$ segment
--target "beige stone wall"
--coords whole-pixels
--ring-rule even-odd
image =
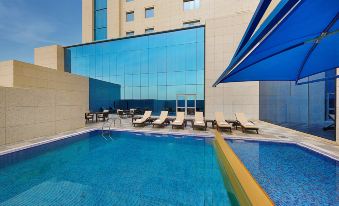
[[[5,96],[5,92],[4,88],[0,87],[0,145],[4,145],[6,142],[6,135],[5,137],[6,131],[5,129],[6,125],[6,109]],[[1,79],[0,81],[1,83]]]
[[[93,10],[94,12],[94,7],[93,0],[82,0],[82,42],[85,43],[92,42],[94,38],[94,15]]]
[[[83,114],[88,110],[89,100],[89,83],[88,78],[86,78],[58,71],[44,67],[34,65],[16,61],[10,61],[5,64],[11,64],[13,73],[12,79],[13,83],[13,87],[0,87],[0,144],[10,144],[42,136],[47,136],[66,131],[82,128],[85,124]],[[1,80],[0,86],[6,86]],[[1,63],[0,65],[0,71],[2,70]]]
[[[34,49],[34,64],[37,65],[55,69],[55,70],[64,72],[64,49],[62,46],[56,45],[51,45],[53,46],[49,46],[37,48]]]
[[[239,112],[244,112],[250,119],[259,119],[259,82],[250,82],[232,83],[220,84],[215,88],[211,87],[216,80],[226,68],[230,61],[242,37],[253,14],[249,11],[248,13],[238,14],[230,16],[208,20],[206,22],[206,44],[205,53],[206,57],[205,80],[205,105],[206,117],[213,118],[216,111],[223,111],[226,119],[234,119],[234,113]]]
[[[107,0],[107,34],[108,38],[118,38],[122,35],[120,34],[121,28],[120,24],[121,20],[121,17],[120,0]]]
[[[6,61],[4,62],[0,62],[0,86],[12,87],[13,85],[13,80],[12,75],[13,77],[13,71],[12,66],[13,68],[13,62],[11,61]]]
[[[200,0],[200,7],[201,8],[187,11],[183,10],[183,0],[145,0],[141,1],[137,0],[131,2],[127,2],[124,0],[108,0],[108,15],[110,16],[108,20],[108,31],[116,30],[120,28],[120,37],[125,36],[127,31],[135,31],[135,34],[144,34],[146,28],[153,28],[157,31],[162,31],[180,28],[182,28],[184,22],[195,20],[200,20],[201,24],[205,24],[206,20],[210,19],[223,17],[247,12],[255,9],[259,2],[259,0],[244,0],[240,1],[236,0]],[[149,7],[155,7],[155,16],[152,18],[145,18],[145,8]],[[135,20],[132,22],[126,22],[126,12],[134,10]],[[116,38],[117,36],[110,32],[108,32],[108,38]],[[118,28],[117,24],[111,19],[114,18],[119,19],[120,23]],[[117,14],[121,14],[118,18]],[[113,17],[112,13],[116,14]]]

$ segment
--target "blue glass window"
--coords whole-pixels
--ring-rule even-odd
[[[94,40],[102,40],[107,39],[107,0],[95,0],[94,10]]]
[[[145,11],[145,18],[150,18],[154,17],[154,7],[149,7],[151,8],[146,8]]]
[[[127,33],[126,31],[126,36],[134,36],[134,31],[128,31]]]
[[[199,9],[200,7],[200,0],[183,0],[183,7],[184,11],[188,10]]]
[[[197,94],[197,105],[201,105],[200,111],[203,111],[204,101],[204,83],[205,77],[204,64],[204,27],[193,28],[169,32],[152,34],[148,35],[88,44],[75,46],[67,48],[65,54],[65,60],[66,70],[72,73],[110,82],[120,85],[120,101],[128,101],[130,106],[132,100],[139,107],[149,107],[153,112],[158,112],[165,108],[170,108],[175,111],[176,94]],[[134,35],[133,30],[125,35]]]
[[[131,12],[127,12],[126,15],[126,22],[129,22],[134,21],[134,11],[129,11]]]
[[[149,33],[153,33],[154,32],[154,28],[147,28],[146,30],[145,28],[145,33],[148,34]]]

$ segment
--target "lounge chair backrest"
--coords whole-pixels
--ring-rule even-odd
[[[163,121],[167,119],[168,115],[168,111],[161,111],[161,113],[159,119]]]
[[[183,112],[177,112],[176,119],[176,120],[182,122],[180,121],[184,121],[185,117],[185,113]]]
[[[203,112],[196,112],[195,115],[195,121],[198,121],[203,122],[204,121]]]
[[[216,112],[215,115],[216,122],[224,122],[225,120],[224,116],[222,112]]]
[[[145,121],[149,118],[151,117],[151,115],[152,111],[145,111],[144,116],[143,114],[142,120]]]
[[[237,121],[238,121],[242,124],[245,124],[249,122],[244,113],[235,113],[235,114]]]
[[[110,111],[108,110],[103,110],[103,113],[108,113]]]

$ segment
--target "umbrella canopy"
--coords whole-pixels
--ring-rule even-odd
[[[223,74],[218,79],[213,86],[215,86],[220,83],[230,82],[253,81],[297,81],[303,78],[339,67],[339,0],[282,0],[260,27],[245,44],[241,41],[242,46],[240,51],[238,49],[230,64]]]

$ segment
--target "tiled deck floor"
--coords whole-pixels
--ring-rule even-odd
[[[223,132],[223,137],[236,138],[247,138],[261,140],[268,140],[291,141],[302,144],[329,155],[339,159],[339,145],[328,141],[321,138],[310,135],[286,128],[260,121],[256,122],[260,129],[258,135],[254,132],[242,133],[240,129],[236,130],[234,128],[232,133],[227,132]],[[146,125],[145,127],[133,127],[131,123],[131,118],[121,120],[121,125],[118,120],[116,124],[113,128],[118,129],[137,130],[146,132],[155,131],[161,133],[173,133],[192,134],[213,136],[216,129],[212,129],[210,124],[207,131],[193,130],[189,122],[187,126],[184,130],[180,129],[172,129],[171,126],[166,126],[163,128],[154,128],[150,125]],[[91,129],[101,129],[103,123],[89,123],[86,127],[75,131],[67,132],[60,134],[48,137],[42,137],[12,145],[0,146],[0,153],[7,150],[25,146],[46,140],[57,138],[66,135]]]

